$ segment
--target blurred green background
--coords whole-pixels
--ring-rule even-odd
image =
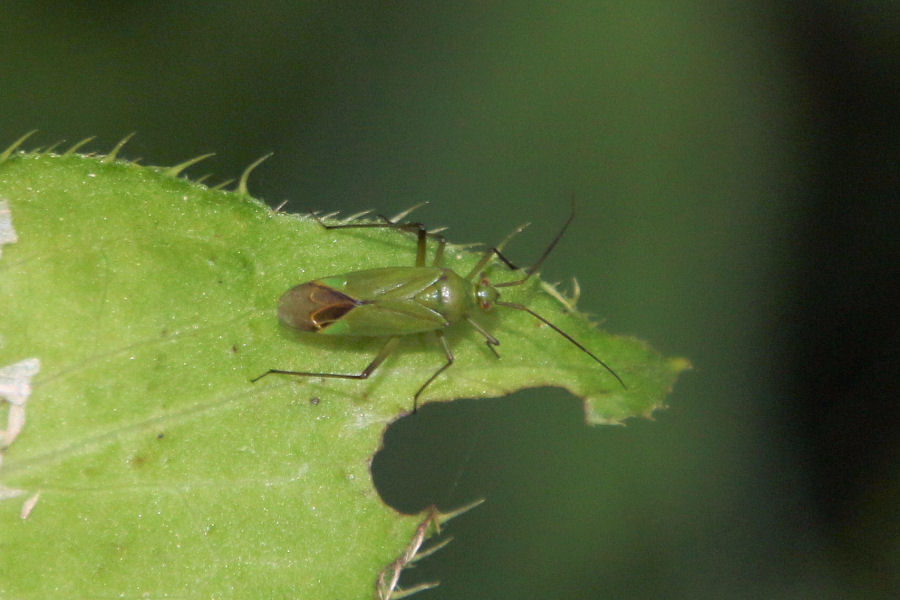
[[[125,134],[138,131],[122,155],[165,166],[211,150],[218,156],[191,169],[195,177],[214,171],[212,182],[234,177],[263,153],[276,152],[251,178],[250,190],[273,205],[288,199],[288,209],[395,212],[427,200],[416,216],[432,226],[447,225],[453,242],[497,241],[522,222],[535,223],[508,248],[513,261],[533,261],[566,216],[569,196],[578,198],[578,220],[541,271],[550,282],[577,277],[583,291],[579,307],[596,315],[612,332],[637,335],[667,354],[689,357],[696,369],[683,377],[658,418],[616,429],[584,427],[579,402],[558,390],[533,390],[497,400],[430,406],[392,426],[372,468],[382,497],[400,510],[415,511],[432,502],[447,510],[484,496],[488,502],[447,527],[455,542],[405,576],[406,583],[440,578],[442,585],[421,598],[893,598],[900,582],[898,495],[896,294],[886,284],[897,281],[898,99],[900,95],[900,8],[896,2],[389,2],[5,2],[0,5],[0,31],[6,50],[0,68],[0,147],[36,127],[32,145],[99,136],[87,149],[107,151]]]

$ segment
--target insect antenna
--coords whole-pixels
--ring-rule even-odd
[[[584,346],[568,334],[548,320],[527,307],[521,304],[497,300],[493,304],[526,312],[551,328],[601,365],[617,380],[624,389],[628,389],[619,375],[609,366]]]
[[[623,389],[628,389],[621,377],[607,364],[571,336],[548,320],[522,304],[503,301],[496,299],[493,304],[526,312],[548,326],[594,360],[603,367],[619,382]],[[560,230],[536,262],[525,270],[525,277],[512,281],[493,284],[493,288],[510,287],[524,284],[540,267],[564,235],[574,218],[575,214],[574,199],[573,200],[570,215]],[[492,253],[488,253],[486,256],[495,255],[512,269],[517,270],[509,260],[505,258],[501,252],[503,246],[509,239],[509,237],[497,247],[492,249]],[[484,259],[479,264],[479,268],[483,265]],[[513,235],[522,229],[520,229],[512,234]]]

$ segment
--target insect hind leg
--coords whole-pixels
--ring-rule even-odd
[[[302,377],[316,377],[342,379],[365,380],[379,367],[394,350],[401,339],[396,336],[389,339],[372,361],[367,365],[363,371],[357,374],[324,373],[318,372],[307,372],[277,369],[271,369],[252,379],[250,383],[254,383],[269,375],[286,375]],[[442,332],[435,330],[435,334],[443,349],[447,360],[445,364],[438,369],[419,387],[413,398],[413,414],[417,412],[419,398],[425,390],[439,375],[453,364],[455,359],[451,349]]]
[[[357,228],[389,228],[416,234],[417,238],[417,249],[415,266],[425,266],[427,247],[427,238],[432,237],[438,241],[438,245],[433,262],[433,266],[439,266],[442,261],[446,240],[443,235],[428,232],[423,223],[419,222],[395,222],[383,215],[376,215],[384,223],[345,223],[334,225],[326,224],[317,214],[310,214],[326,230]]]
[[[298,376],[303,377],[315,377],[364,380],[368,378],[384,361],[393,351],[399,342],[400,338],[395,336],[390,338],[371,362],[365,368],[360,374],[321,373],[315,372],[306,372],[277,369],[271,369],[260,375],[252,379],[250,383],[254,383],[267,376],[273,374]]]
[[[383,215],[376,215],[385,222],[385,226],[393,226],[401,230],[416,233],[417,237],[417,249],[416,266],[425,266],[426,258],[426,241],[428,237],[437,240],[438,244],[432,264],[432,266],[440,266],[442,263],[444,251],[447,242],[445,237],[438,233],[429,232],[421,222],[414,222],[398,223],[390,219]],[[409,211],[400,215],[405,216]],[[416,208],[418,207],[413,207],[410,211]]]

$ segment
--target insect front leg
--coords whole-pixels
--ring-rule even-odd
[[[446,246],[446,240],[442,235],[437,235],[438,243],[433,262],[432,266],[436,267],[440,267],[442,265],[445,246]]]
[[[470,280],[485,267],[492,257],[497,257],[511,270],[515,271],[521,269],[503,255],[501,251],[508,242],[519,233],[521,233],[529,224],[526,223],[520,226],[512,232],[498,245],[490,248],[484,252],[478,262],[464,279]]]

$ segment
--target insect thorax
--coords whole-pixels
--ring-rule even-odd
[[[450,269],[442,269],[442,274],[436,281],[415,295],[415,299],[418,303],[438,313],[444,317],[448,325],[459,321],[469,313],[474,306],[475,296],[475,291],[472,284]]]

